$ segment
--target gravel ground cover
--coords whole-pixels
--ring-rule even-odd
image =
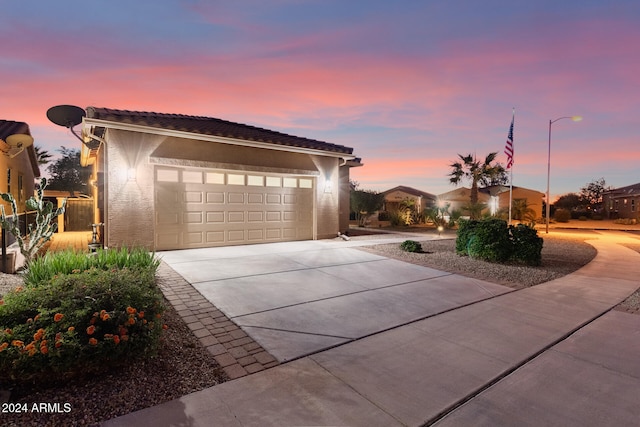
[[[368,246],[360,249],[395,259],[437,269],[480,279],[518,289],[536,285],[558,278],[575,271],[592,260],[597,252],[594,247],[587,243],[590,236],[596,233],[588,230],[566,231],[560,234],[544,235],[544,244],[542,252],[542,264],[536,267],[496,264],[455,255],[455,234],[449,234],[437,239],[428,236],[428,240],[415,235],[408,238],[421,242],[423,253],[411,253],[402,251],[399,244],[391,244]],[[640,288],[614,309],[640,315]],[[640,253],[640,245],[625,245]],[[355,235],[367,233],[355,231]]]
[[[442,239],[424,240],[414,236],[412,239],[422,243],[423,253],[413,253],[402,251],[398,244],[389,244],[369,246],[360,249],[388,257],[416,264],[480,279],[508,286],[517,289],[532,286],[561,277],[578,269],[586,264],[596,256],[596,249],[581,238],[568,237],[545,237],[542,253],[542,266],[534,267],[513,264],[507,265],[486,262],[455,254],[455,237],[448,236]]]

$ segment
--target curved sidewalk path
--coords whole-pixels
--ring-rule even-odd
[[[602,232],[592,243],[599,252],[593,261],[573,274],[534,287],[507,293],[338,346],[153,407],[105,422],[105,426],[167,426],[171,425],[216,426],[348,425],[353,426],[434,425],[443,426],[474,425],[634,425],[640,417],[640,364],[640,316],[610,310],[640,287],[640,254],[619,244],[640,242],[620,232]]]

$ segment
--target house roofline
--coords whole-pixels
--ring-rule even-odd
[[[355,160],[357,157],[351,154],[341,153],[309,148],[290,146],[285,146],[276,144],[225,137],[184,131],[136,124],[124,123],[106,120],[85,117],[83,120],[83,130],[86,127],[101,127],[111,129],[128,131],[149,133],[164,136],[174,137],[233,145],[289,152],[320,155],[348,160]]]

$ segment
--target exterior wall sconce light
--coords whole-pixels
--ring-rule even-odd
[[[332,182],[330,179],[326,179],[325,182],[324,189],[324,193],[331,193],[332,191]]]
[[[128,181],[136,181],[136,174],[137,176],[136,169],[134,168],[130,168],[127,172],[127,177]]]

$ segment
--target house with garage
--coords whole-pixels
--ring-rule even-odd
[[[156,250],[194,248],[329,238],[347,230],[349,217],[349,169],[361,165],[352,148],[209,117],[133,111],[88,107],[82,125],[81,165],[92,167],[91,182],[95,204],[95,222],[104,223],[103,240],[105,246],[140,245]]]

